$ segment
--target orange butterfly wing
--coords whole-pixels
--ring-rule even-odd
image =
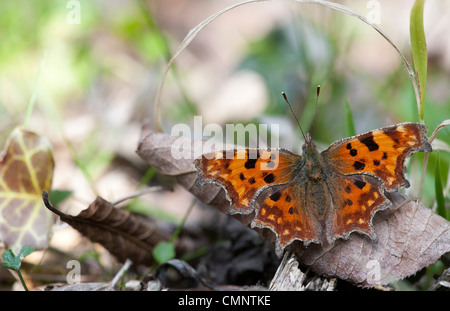
[[[427,126],[416,123],[402,123],[341,140],[334,143],[326,150],[320,153],[333,175],[327,182],[333,202],[334,213],[327,221],[326,228],[327,240],[332,241],[339,237],[346,238],[351,232],[356,231],[366,234],[376,241],[377,237],[372,227],[372,219],[375,213],[388,207],[392,203],[384,196],[384,190],[395,191],[402,186],[409,187],[409,183],[405,177],[405,159],[415,152],[422,151],[432,152],[426,136]]]
[[[405,177],[405,159],[414,152],[425,151],[431,153],[432,149],[426,137],[427,127],[424,125],[416,123],[401,123],[395,125],[376,130],[353,137],[340,140],[334,143],[326,150],[322,152],[322,156],[334,170],[344,175],[355,174],[369,174],[376,177],[382,181],[386,190],[390,191],[394,191],[403,186],[409,187],[409,183]]]
[[[261,150],[242,149],[236,150],[215,152],[204,155],[194,162],[200,173],[197,184],[214,183],[219,185],[225,189],[230,203],[229,214],[249,214],[255,211],[255,217],[250,227],[267,228],[273,231],[277,238],[277,252],[279,253],[295,239],[304,241],[306,245],[312,242],[318,243],[321,229],[312,219],[306,207],[306,189],[303,183],[296,178],[300,175],[304,164],[302,157],[285,150]]]
[[[257,212],[251,226],[254,227],[271,229],[275,233],[277,238],[276,244],[277,253],[281,253],[284,248],[295,240],[299,240],[303,241],[305,246],[311,243],[319,243],[321,235],[322,227],[314,220],[307,207],[307,200],[306,189],[304,185],[293,180],[289,183],[278,187],[271,187],[266,189],[256,198]]]
[[[377,236],[372,225],[372,218],[377,211],[385,209],[391,205],[391,202],[385,197],[382,185],[379,180],[367,175],[352,175],[348,176],[336,175],[334,178],[329,180],[327,184],[329,188],[333,204],[333,211],[326,220],[326,234],[328,242],[332,242],[339,238],[348,238],[349,234],[354,231],[366,234],[373,240],[377,242]]]
[[[197,180],[197,185],[209,183],[214,183],[224,188],[230,202],[229,213],[234,214],[238,213],[243,214],[251,214],[254,210],[253,201],[258,192],[264,188],[270,186],[287,183],[293,178],[292,173],[294,169],[301,157],[285,150],[278,150],[236,149],[234,150],[226,150],[205,154],[200,158],[195,160],[194,163],[199,172],[199,177]]]

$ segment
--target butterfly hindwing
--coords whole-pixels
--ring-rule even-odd
[[[314,217],[308,212],[306,196],[306,190],[304,185],[295,182],[291,182],[280,186],[266,189],[258,196],[255,203],[257,212],[251,226],[254,227],[271,229],[275,234],[277,238],[277,252],[279,252],[295,240],[302,240],[306,246],[312,242],[319,243],[321,234],[321,226],[310,217]]]
[[[338,238],[347,238],[351,232],[356,231],[368,235],[371,239],[376,241],[377,237],[372,226],[372,220],[374,215],[377,211],[385,209],[391,205],[391,202],[385,197],[381,182],[377,179],[367,175],[358,175],[342,176],[333,177],[333,181],[328,183],[333,204],[333,212],[328,219],[326,227],[326,232],[328,241],[332,242]]]

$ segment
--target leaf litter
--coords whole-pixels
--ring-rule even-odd
[[[152,266],[153,270],[138,287],[143,289],[186,288],[215,289],[231,288],[247,289],[251,286],[263,286],[258,288],[277,290],[287,288],[301,290],[315,289],[330,290],[335,288],[335,277],[363,287],[379,287],[412,275],[431,264],[450,251],[450,227],[448,221],[434,213],[419,201],[410,200],[398,193],[391,194],[389,198],[395,208],[377,213],[374,219],[374,226],[379,238],[377,244],[364,236],[353,232],[348,240],[338,240],[335,244],[325,247],[313,244],[305,248],[299,241],[292,244],[285,254],[290,256],[300,265],[292,264],[287,267],[280,265],[281,258],[275,256],[273,232],[266,230],[253,230],[249,227],[252,215],[224,215],[229,203],[221,187],[210,184],[204,187],[196,186],[197,173],[190,158],[203,146],[203,142],[153,132],[150,128],[144,127],[137,151],[138,155],[161,174],[169,176],[199,199],[203,217],[202,221],[194,226],[185,225],[175,243],[176,258],[156,266],[153,251],[161,241],[169,241],[177,226],[166,226],[147,217],[143,218],[115,206],[102,198],[98,198],[77,215],[65,214],[50,204],[44,192],[44,201],[49,209],[92,241],[100,243],[121,262],[131,260],[134,265]],[[185,159],[174,159],[170,148],[176,139],[182,139],[192,147]],[[295,275],[301,274],[303,282],[285,283]],[[201,256],[189,256],[200,249],[205,249]],[[95,288],[104,289],[101,284],[91,285]],[[276,283],[280,274],[284,282]],[[308,269],[309,273],[303,274],[302,269]]]

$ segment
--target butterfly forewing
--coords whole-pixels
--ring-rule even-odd
[[[197,184],[211,183],[215,183],[221,186],[226,190],[227,196],[231,203],[229,211],[231,215],[237,213],[246,214],[252,213],[254,208],[252,205],[256,195],[264,188],[289,182],[293,177],[294,168],[301,164],[301,157],[285,150],[267,150],[245,149],[235,149],[215,152],[203,155],[200,159],[195,160],[195,164],[200,173]]]
[[[322,154],[325,161],[336,171],[344,175],[355,174],[370,174],[375,176],[383,182],[385,188],[390,191],[396,190],[402,186],[408,187],[409,183],[404,176],[406,158],[414,152],[423,151],[432,152],[426,136],[427,126],[416,123],[401,123],[335,142],[326,150]]]

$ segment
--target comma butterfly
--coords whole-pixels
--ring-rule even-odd
[[[334,142],[324,152],[319,152],[308,133],[305,137],[302,157],[286,150],[240,149],[219,151],[205,154],[194,162],[199,174],[197,185],[213,183],[223,187],[230,202],[228,214],[255,214],[251,224],[252,228],[268,228],[274,232],[277,240],[276,246],[278,254],[294,241],[299,239],[306,246],[311,243],[330,244],[339,238],[348,239],[349,235],[355,231],[365,234],[376,242],[377,236],[373,229],[372,220],[375,213],[393,205],[385,195],[385,191],[391,192],[396,191],[401,187],[409,187],[409,183],[405,176],[405,159],[415,152],[432,152],[426,136],[427,128],[424,124],[407,122],[386,127]]]

